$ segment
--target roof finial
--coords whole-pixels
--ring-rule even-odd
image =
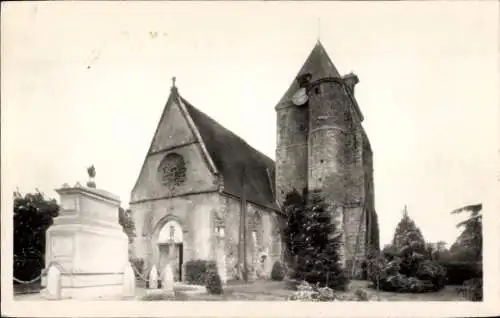
[[[172,76],[172,85],[171,90],[172,92],[176,92],[177,91],[177,87],[175,85],[176,79],[175,75],[173,78]]]
[[[407,205],[405,204],[404,206],[403,215],[405,218],[408,214],[407,209]]]

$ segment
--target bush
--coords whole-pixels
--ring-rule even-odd
[[[305,281],[301,281],[297,286],[297,291],[292,294],[289,298],[289,300],[300,301],[312,301],[316,302],[323,301],[331,301],[336,300],[335,294],[332,288],[326,287],[322,287],[314,286]]]
[[[206,287],[209,294],[221,295],[223,292],[221,279],[217,271],[209,271],[207,278],[207,280]]]
[[[273,266],[271,273],[271,279],[275,281],[281,281],[284,279],[285,275],[285,271],[281,262],[280,261],[276,261]]]
[[[222,282],[218,272],[216,264],[214,261],[200,260],[187,261],[185,266],[186,274],[186,280],[189,284],[193,284],[206,286],[207,290],[210,294],[222,294]]]
[[[388,261],[384,256],[381,255],[368,261],[368,265],[370,269],[370,279],[374,285],[373,287],[386,291],[420,293],[440,290],[444,287],[446,280],[446,269],[435,261],[427,260],[418,260],[413,259],[413,262],[407,260],[405,261],[397,256],[393,256],[392,260]],[[411,269],[413,276],[406,275]],[[406,266],[406,271],[401,270]]]
[[[483,299],[483,282],[482,278],[476,278],[465,281],[463,285],[460,289],[460,294],[466,299],[472,301],[482,301]]]
[[[131,265],[134,269],[134,273],[137,279],[138,277],[139,279],[139,275],[148,276],[143,273],[144,269],[144,259],[138,258],[131,258],[130,261]]]
[[[202,285],[206,285],[208,280],[209,272],[213,272],[217,273],[217,267],[215,261],[199,260],[195,260],[186,262],[185,267],[185,276],[186,280],[189,284]]]
[[[421,280],[431,282],[435,291],[442,289],[445,285],[446,279],[446,271],[444,267],[439,264],[436,261],[427,260],[420,262],[417,270],[416,277]]]
[[[313,301],[315,300],[317,296],[317,292],[313,290],[312,286],[308,283],[304,281],[302,281],[296,286],[297,290],[296,292],[295,292],[290,296],[288,300],[301,301]]]
[[[297,291],[292,294],[287,300],[302,301],[324,302],[327,301],[367,301],[372,299],[372,297],[366,290],[358,288],[353,292],[346,293],[344,292],[336,293],[336,291],[328,287],[319,287],[319,285],[311,285],[305,281],[301,281],[297,286]]]
[[[474,263],[468,262],[445,262],[440,264],[446,269],[447,277],[447,285],[462,285],[466,281],[474,278],[478,278],[482,277],[482,273],[481,264]]]
[[[446,272],[445,268],[435,261],[428,258],[431,256],[419,229],[405,211],[401,220],[397,226],[393,240],[393,244],[385,246],[381,254],[368,260],[368,264],[370,275],[370,279],[377,288],[385,291],[419,293],[435,291],[442,289],[444,287],[446,279]]]

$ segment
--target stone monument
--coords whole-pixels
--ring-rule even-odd
[[[61,188],[56,190],[60,196],[60,215],[54,219],[53,225],[47,230],[46,239],[46,264],[50,265],[57,264],[60,274],[60,295],[51,295],[52,288],[46,288],[41,294],[49,298],[95,299],[122,296],[124,288],[124,271],[128,262],[128,239],[119,223],[118,218],[120,201],[118,197],[106,191],[92,187],[84,187],[77,183],[73,188],[66,184]],[[95,172],[93,168],[88,172],[91,179],[90,185],[95,186],[93,179]],[[45,285],[49,284],[48,277],[45,281]]]

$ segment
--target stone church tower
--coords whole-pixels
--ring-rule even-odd
[[[345,266],[350,269],[355,261],[353,275],[358,276],[362,275],[362,264],[370,247],[379,250],[377,216],[374,205],[372,150],[367,136],[362,126],[363,116],[354,96],[354,88],[358,81],[357,75],[351,74],[341,76],[329,58],[322,44],[318,41],[293,82],[277,105],[276,190],[277,201],[282,205],[287,194],[294,189],[299,190],[321,190],[325,199],[340,227],[345,242],[343,251]]]

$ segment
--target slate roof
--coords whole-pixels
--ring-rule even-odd
[[[177,95],[184,105],[198,130],[208,152],[217,169],[223,178],[224,192],[237,197],[241,199],[242,193],[242,181],[245,182],[245,188],[246,200],[278,211],[274,198],[274,177],[275,165],[274,161],[249,145],[241,138],[236,135],[205,114],[179,95]]]
[[[308,73],[312,75],[311,82],[325,77],[330,77],[341,78],[340,74],[330,59],[326,51],[320,41],[318,41],[301,68],[296,77]],[[294,93],[299,89],[299,85],[294,77],[294,79],[290,86],[286,92],[277,105],[277,107],[283,106],[291,103],[291,99]]]

